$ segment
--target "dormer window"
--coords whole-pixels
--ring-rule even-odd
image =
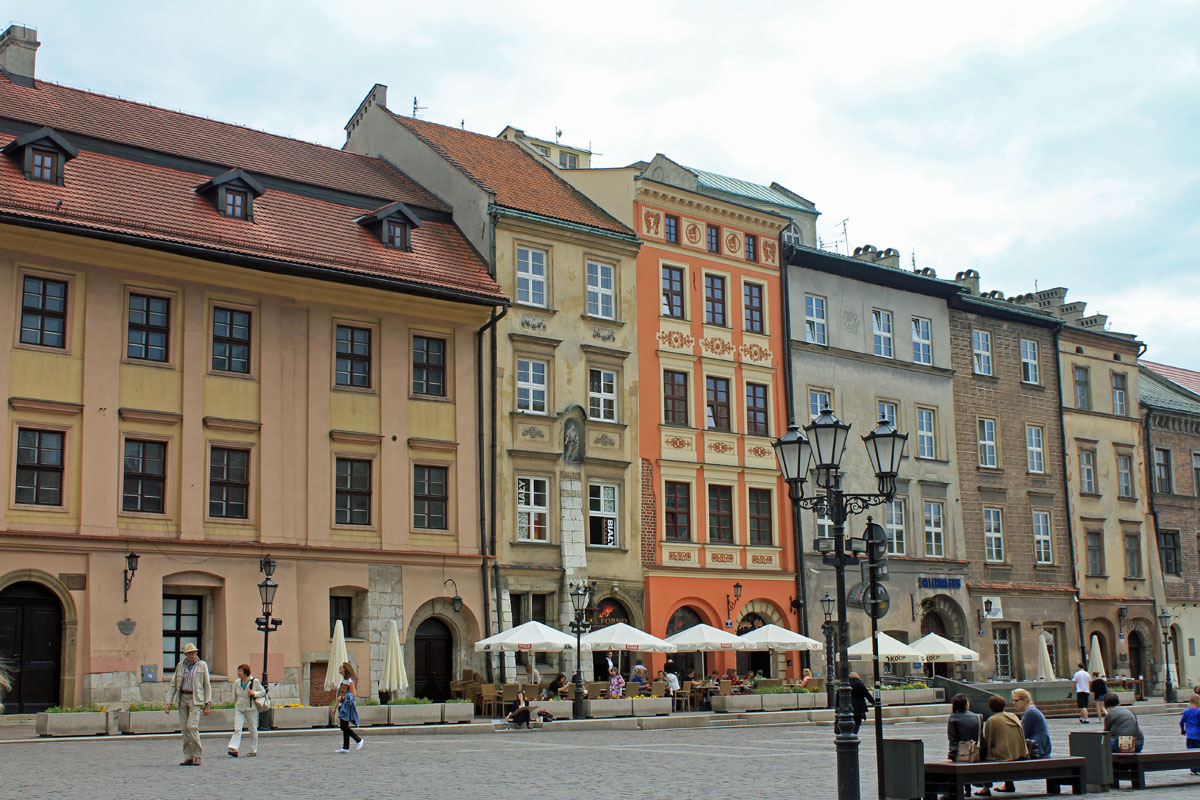
[[[48,183],[56,183],[57,164],[58,160],[57,154],[51,152],[34,149],[32,156],[32,164],[31,179]]]
[[[265,193],[265,187],[244,171],[240,169],[234,169],[208,180],[195,189],[198,193],[212,197],[215,207],[220,215],[232,219],[253,220],[253,200]]]
[[[80,151],[60,134],[49,127],[44,127],[12,140],[0,151],[11,156],[18,162],[27,180],[57,185],[64,185],[64,163],[78,155]]]
[[[409,234],[409,226],[402,222],[392,220],[384,221],[384,244],[390,248],[402,250],[409,250],[408,236]]]
[[[355,220],[359,224],[375,232],[386,248],[407,251],[412,251],[411,235],[414,228],[421,227],[421,220],[400,201],[382,207]]]
[[[225,205],[224,216],[240,219],[246,218],[249,203],[247,193],[243,191],[230,189],[225,189]]]

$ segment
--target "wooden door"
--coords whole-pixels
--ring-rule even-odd
[[[0,658],[5,659],[13,673],[11,691],[5,700],[4,711],[8,713],[34,713],[59,704],[62,616],[60,604],[52,592],[36,583],[20,582],[0,592]]]
[[[413,690],[415,696],[428,698],[435,701],[442,701],[450,697],[450,683],[453,673],[453,636],[447,625],[440,620],[432,617],[422,622],[415,633],[415,672]]]

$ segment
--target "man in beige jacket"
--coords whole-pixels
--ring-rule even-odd
[[[211,700],[211,688],[208,665],[200,659],[195,645],[189,643],[183,646],[184,661],[177,664],[168,695],[165,711],[169,716],[173,704],[177,703],[182,733],[184,760],[180,766],[201,766],[202,749],[199,734],[199,714],[209,715]]]

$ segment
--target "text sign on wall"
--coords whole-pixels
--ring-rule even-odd
[[[962,588],[962,582],[960,578],[935,577],[920,576],[918,579],[918,587],[929,589],[946,589],[957,590]]]

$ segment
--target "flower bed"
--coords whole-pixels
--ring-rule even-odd
[[[92,706],[76,707],[54,707],[37,714],[35,731],[40,736],[74,736],[105,735],[108,731],[109,714],[103,706]]]
[[[796,708],[793,694],[784,694],[762,695],[752,694],[750,695],[714,695],[710,697],[711,709],[717,713],[737,713],[763,710],[765,698],[769,697],[773,700],[779,697],[779,702],[785,705],[772,706],[772,710],[779,708]]]
[[[418,698],[399,698],[390,702],[388,706],[389,712],[389,724],[396,725],[430,724],[442,722],[442,704],[435,704],[426,699]]]
[[[587,716],[593,718],[609,718],[634,716],[633,701],[629,699],[599,699],[586,701]]]

